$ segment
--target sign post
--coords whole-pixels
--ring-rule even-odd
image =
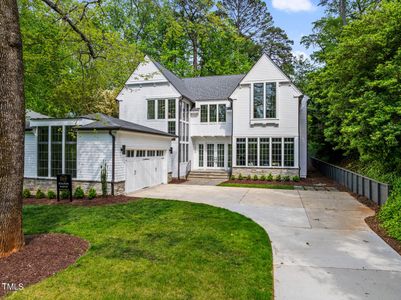
[[[67,191],[69,192],[70,202],[72,202],[72,180],[71,175],[67,174],[61,174],[57,175],[57,201],[60,201],[60,191]]]

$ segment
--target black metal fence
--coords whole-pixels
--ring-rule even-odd
[[[317,169],[324,175],[332,179],[338,183],[346,187],[351,191],[355,193],[366,197],[374,202],[379,205],[383,205],[388,198],[391,191],[391,185],[384,183],[382,183],[357,173],[351,171],[328,163],[323,161],[316,158],[311,158],[312,165]]]

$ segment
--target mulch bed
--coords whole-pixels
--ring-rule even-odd
[[[381,226],[378,219],[377,220],[377,215],[373,216],[372,216],[365,218],[365,221],[374,232],[378,235],[391,247],[399,254],[401,255],[401,242],[389,236],[386,230],[383,228]]]
[[[5,258],[0,258],[0,298],[12,289],[16,290],[38,282],[66,268],[73,263],[89,249],[89,243],[83,239],[65,234],[42,234],[38,235],[25,236],[25,245],[23,249]]]
[[[259,184],[280,185],[303,186],[314,186],[333,187],[341,191],[346,191],[345,187],[338,184],[334,181],[324,176],[316,171],[313,170],[308,173],[308,177],[297,182],[291,181],[278,181],[272,180],[274,181],[251,180],[247,179],[239,180],[238,179],[225,181],[225,183],[248,184]]]
[[[71,202],[67,199],[61,199],[58,202],[57,199],[52,199],[42,198],[44,199],[28,198],[23,200],[23,204],[26,205],[38,204],[45,205],[67,205],[90,206],[96,206],[114,204],[121,203],[125,203],[138,200],[139,198],[134,197],[130,197],[122,195],[117,195],[119,196],[114,196],[100,197],[93,199],[86,199],[88,198],[80,199],[75,199]]]

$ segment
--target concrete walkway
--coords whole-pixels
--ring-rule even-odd
[[[401,299],[401,257],[375,234],[364,222],[364,218],[374,213],[358,202],[346,192],[274,190],[186,185],[162,185],[134,193],[133,196],[141,197],[182,200],[213,205],[237,212],[251,218],[266,230],[272,242],[274,265],[275,299],[317,300],[364,299]]]

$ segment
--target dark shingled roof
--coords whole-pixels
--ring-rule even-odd
[[[239,75],[234,75],[212,76],[202,77],[188,78],[184,78],[183,80],[187,89],[191,91],[192,97],[196,100],[216,100],[227,99],[233,92],[244,77],[246,75],[243,74]]]
[[[200,100],[220,100],[227,99],[234,91],[246,74],[234,75],[208,76],[204,77],[180,78],[170,71],[157,61],[152,60],[152,61],[169,82],[176,88],[181,95],[193,101]]]
[[[137,124],[112,117],[99,113],[95,113],[97,114],[92,114],[83,116],[83,118],[94,120],[94,122],[78,127],[77,126],[77,130],[118,130],[136,132],[156,135],[172,137],[176,137],[176,136],[168,133],[147,127]]]

